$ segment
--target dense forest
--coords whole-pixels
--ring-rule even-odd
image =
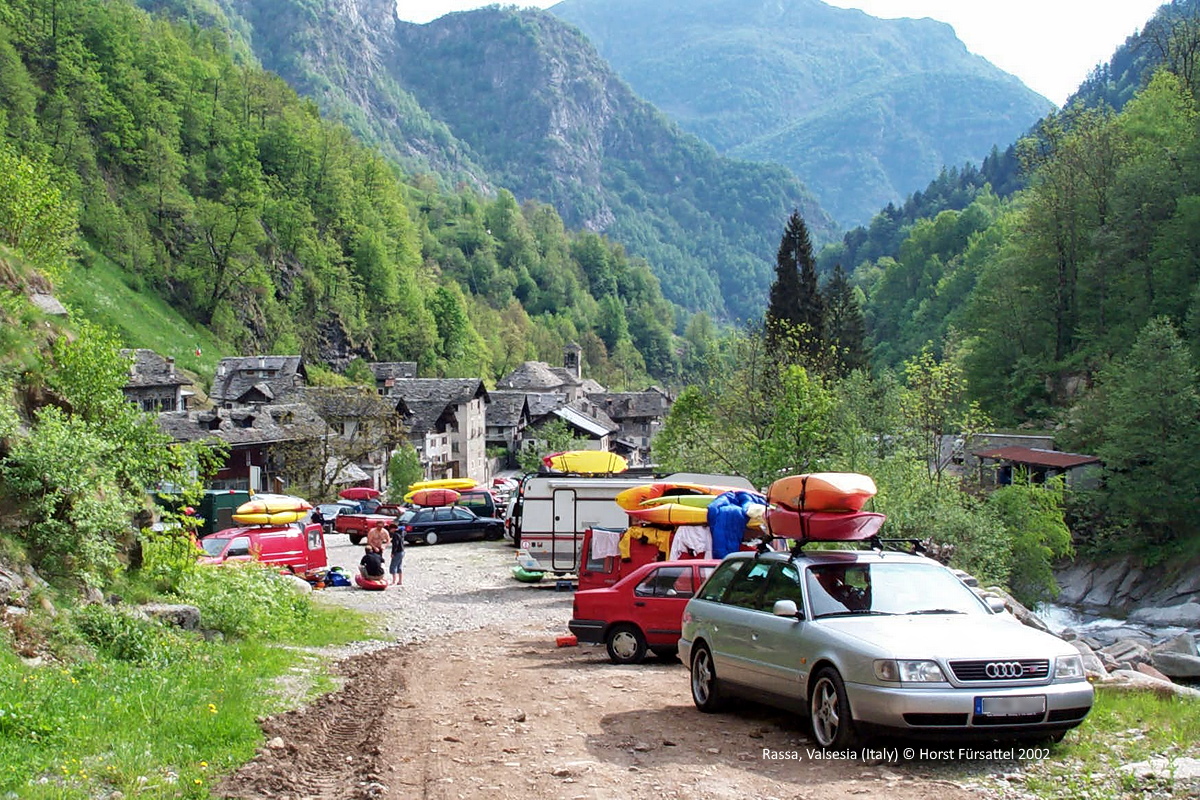
[[[670,344],[675,316],[647,265],[596,233],[569,234],[554,209],[534,202],[518,205],[507,191],[486,198],[467,188],[450,195],[426,178],[403,179],[396,167],[355,139],[345,127],[323,121],[312,102],[300,99],[280,79],[263,71],[219,29],[168,23],[125,3],[33,2],[0,5],[0,99],[6,160],[61,186],[65,216],[79,215],[78,261],[65,251],[46,255],[46,264],[61,273],[118,267],[132,287],[164,296],[173,306],[238,352],[300,352],[314,361],[341,368],[354,358],[417,361],[423,374],[497,376],[526,358],[556,358],[567,341],[579,341],[598,378],[619,384],[675,374],[677,353]],[[30,234],[19,226],[8,234],[9,245],[21,248]],[[12,215],[20,215],[22,198],[6,192]]]
[[[875,219],[878,244],[860,247],[852,279],[862,293],[875,370],[898,370],[926,351],[960,367],[973,398],[997,425],[1053,429],[1059,447],[1098,455],[1106,462],[1104,490],[1079,511],[1075,533],[1101,540],[1172,546],[1195,541],[1194,497],[1200,496],[1200,471],[1191,458],[1200,442],[1200,397],[1196,394],[1200,344],[1200,132],[1197,125],[1198,78],[1184,54],[1196,52],[1200,21],[1177,5],[1165,7],[1147,30],[1161,30],[1169,22],[1170,37],[1157,58],[1138,62],[1157,68],[1136,79],[1124,74],[1116,84],[1141,86],[1116,110],[1102,101],[1094,108],[1079,102],[1043,120],[1016,148],[1025,187],[1003,198],[986,185],[977,189],[968,204],[905,223],[894,210]],[[880,256],[889,219],[899,246]]]

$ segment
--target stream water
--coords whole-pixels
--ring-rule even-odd
[[[1126,620],[1102,615],[1063,605],[1048,603],[1038,606],[1036,613],[1056,635],[1068,630],[1073,631],[1077,636],[1095,639],[1105,646],[1121,639],[1142,637],[1147,638],[1156,644],[1184,633],[1187,629],[1175,626],[1158,626],[1127,622]],[[1192,630],[1192,634],[1200,640],[1200,631]]]

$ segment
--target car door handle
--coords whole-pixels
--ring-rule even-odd
[[[637,601],[633,604],[637,607],[645,607],[645,604],[646,605],[644,601]]]

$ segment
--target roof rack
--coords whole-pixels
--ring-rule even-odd
[[[922,541],[914,538],[882,538],[877,536],[866,541],[871,542],[872,548],[880,551],[887,550],[893,550],[911,553],[912,554],[926,554],[926,547]],[[908,545],[907,550],[893,545],[895,545]]]

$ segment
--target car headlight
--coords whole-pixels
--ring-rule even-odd
[[[1083,680],[1087,678],[1084,669],[1081,655],[1059,656],[1056,660],[1054,676],[1054,680]]]
[[[880,681],[895,682],[946,682],[944,674],[936,662],[928,660],[894,660],[889,659],[874,661],[874,669],[875,675]]]

